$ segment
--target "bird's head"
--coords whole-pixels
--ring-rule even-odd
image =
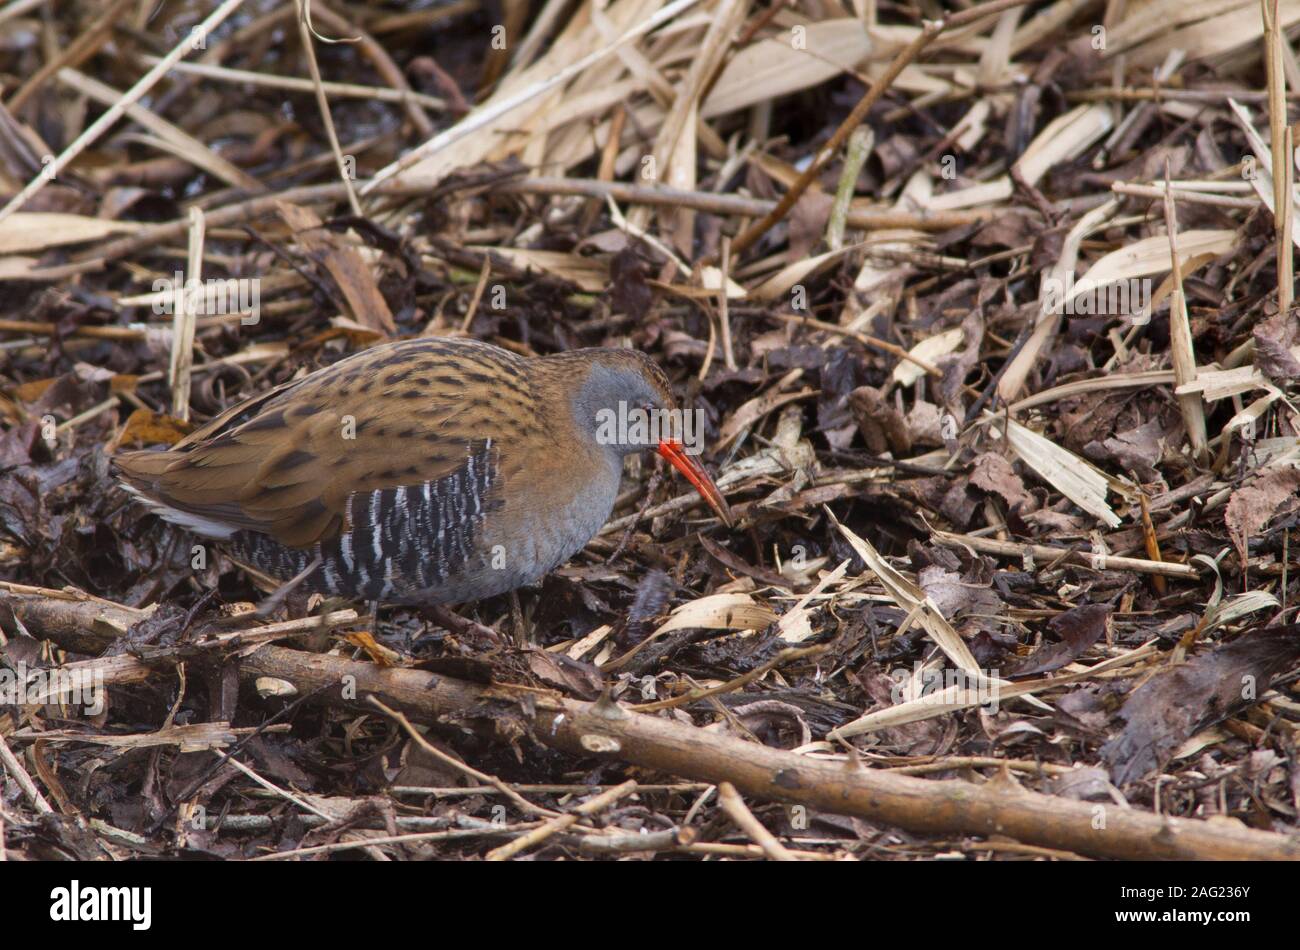
[[[703,450],[703,424],[699,417],[678,407],[666,375],[648,355],[632,349],[577,349],[553,358],[571,393],[574,415],[578,425],[614,461],[620,463],[623,456],[653,448],[695,487],[728,527],[733,523],[726,501],[696,456]]]

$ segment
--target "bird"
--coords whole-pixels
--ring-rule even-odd
[[[476,601],[532,584],[580,551],[608,520],[616,499],[626,456],[652,447],[685,477],[726,526],[733,522],[718,486],[670,425],[645,425],[646,420],[671,420],[677,406],[667,377],[650,356],[631,348],[587,348],[527,357],[487,342],[457,337],[423,337],[376,345],[234,405],[166,450],[123,451],[113,457],[113,473],[124,488],[162,518],[227,546],[237,559],[272,577],[330,596],[396,605],[440,607]],[[632,414],[641,425],[610,425]]]

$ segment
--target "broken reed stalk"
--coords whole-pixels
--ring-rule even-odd
[[[1176,388],[1194,382],[1197,375],[1193,340],[1183,287],[1182,270],[1177,248],[1177,223],[1173,193],[1170,187],[1169,164],[1166,160],[1164,207],[1171,259],[1170,345]],[[1187,429],[1192,451],[1198,463],[1204,464],[1208,458],[1207,432],[1202,399],[1199,393],[1185,393],[1176,397]]]
[[[15,782],[38,813],[45,815],[53,814],[55,810],[44,797],[19,759],[9,747],[3,735],[0,735],[0,766],[11,775]],[[0,841],[0,847],[4,842]]]
[[[207,311],[203,304],[202,268],[205,239],[205,220],[203,212],[196,205],[189,208],[190,227],[186,273],[182,276],[181,285],[175,288],[171,301],[174,309],[168,381],[172,391],[172,416],[188,422],[193,360],[193,349],[197,317],[200,310]]]
[[[1173,188],[1172,193],[1180,202],[1246,210],[1250,211],[1259,207],[1261,203],[1257,198],[1246,198]],[[1117,182],[1111,185],[1113,193],[1162,200],[1167,191],[1161,186]]]
[[[575,824],[582,818],[594,816],[638,789],[638,783],[632,779],[608,789],[576,807],[571,812],[552,818],[544,825],[490,852],[485,858],[489,861],[503,861],[538,844],[557,833]],[[389,712],[397,717],[402,714]],[[383,706],[376,701],[377,706]]]
[[[1283,197],[1281,223],[1276,235],[1279,279],[1278,301],[1279,313],[1288,314],[1294,301],[1293,238],[1295,204],[1293,199],[1295,170],[1292,157],[1295,153],[1293,130],[1288,123],[1284,128],[1283,167],[1284,173],[1275,176],[1275,188],[1281,188]]]
[[[493,184],[493,194],[524,194],[578,195],[599,198],[611,197],[622,202],[670,205],[678,204],[717,215],[755,217],[769,212],[776,203],[742,196],[631,185],[618,182],[542,177]],[[187,221],[183,218],[147,227],[125,237],[110,240],[74,257],[73,263],[41,271],[39,279],[62,279],[77,273],[98,269],[108,262],[177,238],[186,232]],[[254,218],[274,213],[280,202],[308,205],[333,202],[345,198],[343,183],[333,183],[296,187],[268,195],[260,195],[210,210],[207,214],[210,227],[241,225]],[[910,229],[940,231],[986,221],[1004,212],[998,208],[983,208],[946,212],[904,212],[890,209],[849,211],[847,225],[859,229]],[[429,196],[427,183],[403,184],[400,180],[380,186],[377,193],[392,197]]]
[[[1283,66],[1283,36],[1278,10],[1280,0],[1261,0],[1265,46],[1263,58],[1266,68],[1274,193],[1274,220],[1279,313],[1287,314],[1294,299],[1293,253],[1292,248],[1294,166],[1292,132],[1287,121],[1286,78]]]
[[[478,129],[508,114],[525,103],[563,84],[633,40],[647,34],[696,4],[699,0],[673,0],[673,1],[605,46],[572,63],[543,80],[533,83],[511,95],[480,107],[456,124],[439,133],[378,172],[373,179],[362,187],[361,193],[366,196],[385,181],[439,152]]]
[[[241,678],[269,676],[287,681],[320,703],[374,713],[370,696],[416,720],[428,722],[490,706],[527,722],[537,742],[577,756],[621,762],[715,784],[730,782],[741,794],[865,819],[928,834],[1005,835],[1025,843],[1110,859],[1300,860],[1300,842],[1280,834],[1151,814],[1140,810],[1072,800],[1026,791],[1004,780],[978,785],[960,780],[929,780],[865,768],[852,756],[848,762],[813,758],[734,738],[658,716],[637,714],[611,701],[583,702],[530,688],[501,685],[484,686],[418,670],[384,667],[331,655],[266,645],[238,659]],[[30,632],[70,649],[97,653],[147,613],[96,599],[75,600],[65,592],[7,588],[0,599]],[[141,678],[170,674],[159,658],[147,663],[130,656],[114,658],[139,665]]]
[[[1267,102],[1269,97],[1267,92],[1245,89],[1184,89],[1161,87],[1112,87],[1068,91],[1063,94],[1067,102],[1090,102],[1109,101],[1122,102],[1181,101],[1216,104],[1225,102],[1229,98],[1245,103]],[[1287,93],[1289,99],[1300,99],[1300,91]]]
[[[677,155],[679,143],[688,123],[694,123],[698,116],[698,103],[720,67],[748,6],[747,0],[722,0],[711,13],[711,23],[698,49],[694,51],[689,68],[675,89],[672,104],[661,125],[651,153],[652,165],[662,180],[672,181],[674,161],[684,157]],[[635,227],[645,229],[650,223],[649,209],[637,208],[629,212],[628,219]],[[687,164],[693,175],[696,156],[692,153]]]
[[[311,80],[201,63],[179,62],[172,69],[178,73],[198,76],[222,82],[301,92],[314,92],[316,86]],[[446,101],[438,97],[414,91],[406,91],[385,87],[328,81],[320,84],[327,94],[336,98],[359,98],[391,103],[413,103],[442,112],[448,107]],[[158,61],[158,57],[144,54],[137,56],[141,64],[152,65]]]
[[[753,814],[745,804],[740,794],[731,782],[723,781],[718,786],[718,805],[737,826],[742,831],[763,850],[765,856],[772,860],[783,861],[795,861],[799,860],[794,853],[784,846]]]
[[[201,141],[139,103],[126,106],[125,117],[162,139],[179,155],[192,164],[234,187],[253,193],[263,193],[267,190],[260,181],[214,151]],[[109,107],[121,99],[121,91],[66,66],[56,74],[57,83]]]
[[[721,256],[720,263],[721,279],[719,283],[718,308],[719,326],[725,364],[728,370],[735,371],[738,367],[735,357],[733,344],[728,290],[732,258],[730,248],[730,236],[723,234],[720,248]]]
[[[856,187],[857,178],[871,151],[874,143],[874,135],[870,129],[860,127],[853,132],[849,139],[844,165],[841,172],[827,226],[826,239],[828,248],[833,251],[841,249],[850,206]]]

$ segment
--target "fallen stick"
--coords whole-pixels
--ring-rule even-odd
[[[719,806],[744,833],[761,848],[769,859],[780,861],[793,861],[798,860],[749,810],[734,786],[729,782],[724,781],[719,786]]]
[[[1300,839],[1226,824],[1162,816],[1109,804],[1083,802],[1026,791],[1007,778],[979,785],[961,780],[929,780],[864,768],[860,763],[822,760],[737,739],[654,715],[636,714],[606,699],[593,703],[566,699],[550,692],[500,685],[482,686],[423,671],[382,667],[341,657],[265,645],[239,660],[241,678],[269,676],[289,681],[304,693],[321,690],[316,701],[374,713],[369,694],[416,720],[429,722],[488,703],[509,704],[531,726],[534,737],[545,745],[586,758],[605,758],[710,783],[730,782],[741,794],[832,813],[850,815],[920,833],[1006,836],[1028,844],[1102,858],[1206,860],[1300,860]],[[27,593],[0,586],[0,602],[30,633],[88,653],[105,647],[113,635],[147,613],[93,599],[77,600],[63,592]]]
[[[1158,561],[1085,551],[1072,551],[1068,548],[999,540],[935,530],[933,534],[934,540],[948,547],[965,547],[981,553],[1021,558],[1030,554],[1040,564],[1050,564],[1057,561],[1102,570],[1125,571],[1194,580],[1201,575],[1193,566],[1174,562]]]
[[[725,193],[695,191],[601,180],[538,176],[517,179],[494,185],[490,189],[493,194],[572,195],[596,198],[610,197],[620,202],[654,206],[681,207],[719,216],[757,217],[771,212],[778,206],[776,201]],[[853,209],[850,205],[846,213],[846,224],[851,228],[869,230],[911,229],[937,231],[984,222],[1004,212],[1000,209],[964,209],[956,211],[899,211],[891,207]]]

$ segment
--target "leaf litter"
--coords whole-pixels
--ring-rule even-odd
[[[923,26],[908,6],[870,20],[734,0],[585,2],[552,21],[511,23],[513,56],[493,53],[480,6],[313,9],[315,30],[371,40],[314,48],[339,146],[333,147],[289,5],[252,0],[185,59],[0,220],[0,671],[33,673],[89,663],[110,685],[97,713],[44,693],[0,705],[0,740],[26,758],[39,795],[5,771],[5,849],[27,856],[336,855],[478,858],[532,833],[537,815],[575,819],[531,845],[534,858],[652,855],[762,857],[773,849],[700,796],[709,785],[602,754],[560,754],[537,741],[535,711],[553,695],[593,701],[806,756],[991,785],[1006,768],[1037,793],[1295,835],[1300,805],[1292,762],[1300,721],[1297,561],[1289,535],[1300,511],[1300,323],[1277,302],[1289,278],[1271,159],[1280,90],[1265,81],[1266,29],[1256,7],[1130,3],[1097,50],[1089,13],[1063,0],[971,17],[887,74]],[[727,533],[643,462],[631,467],[610,526],[536,590],[460,608],[477,626],[453,629],[407,610],[383,608],[371,640],[362,611],[290,593],[268,618],[254,613],[275,585],[132,507],[107,475],[117,447],[166,444],[239,401],[387,338],[468,334],[525,353],[625,344],[653,353],[706,425],[710,464],[741,522]],[[158,54],[210,12],[181,2],[139,31],[98,24],[90,4],[12,15],[0,63],[11,98],[0,111],[0,199],[8,203],[143,77]],[[495,691],[423,724],[420,742],[386,716],[325,701],[305,678],[244,674],[273,638],[291,652],[442,676]],[[815,810],[800,827],[780,805],[750,796],[755,817],[801,858],[1018,857],[981,833],[937,834]],[[234,299],[192,315],[189,381],[172,356],[187,333],[160,289],[194,256]],[[860,162],[825,144],[864,119]],[[353,168],[362,215],[353,214],[339,164]],[[222,820],[174,829],[198,805]],[[73,608],[97,612],[86,628],[59,620]],[[514,811],[504,832],[487,819],[503,801]],[[78,65],[40,73],[53,49]]]

